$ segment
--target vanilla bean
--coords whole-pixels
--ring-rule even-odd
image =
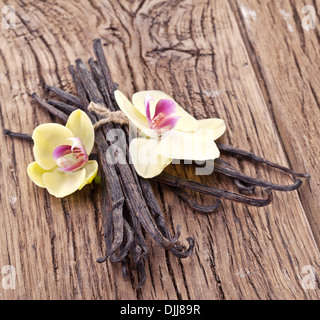
[[[122,271],[123,277],[124,279],[128,279],[130,275],[129,274],[128,259],[126,256],[122,261],[121,264],[122,262]]]
[[[308,178],[310,177],[310,174],[302,173],[298,173],[290,169],[264,159],[250,152],[235,148],[231,146],[223,144],[217,144],[218,147],[220,151],[221,151],[250,159],[254,161],[259,162],[278,169],[297,177]]]
[[[132,171],[136,181],[140,184],[141,190],[148,206],[150,212],[160,232],[168,239],[174,243],[174,238],[171,233],[171,232],[166,225],[163,214],[149,181],[138,176],[137,176],[136,172],[132,166]],[[180,258],[185,258],[191,254],[193,250],[194,245],[194,241],[192,238],[188,238],[187,240],[189,244],[189,248],[185,251],[183,249],[177,242],[168,250],[176,256]]]
[[[78,109],[72,105],[67,104],[63,102],[54,100],[48,99],[47,102],[49,104],[56,107],[57,108],[65,113],[69,115],[70,114],[74,111]]]
[[[180,189],[176,188],[171,188],[172,192],[176,193],[188,206],[197,211],[203,213],[211,213],[213,212],[221,206],[221,202],[218,198],[214,204],[210,206],[206,205],[201,205],[191,200],[189,195],[184,191]]]
[[[134,234],[134,245],[138,245],[140,249],[140,258],[142,259],[147,258],[149,251],[145,238],[142,231],[141,224],[138,217],[134,211],[132,210],[127,210],[130,217],[130,220],[133,228]],[[124,188],[123,183],[125,182],[121,180],[120,180],[122,187],[123,188]],[[126,206],[126,208],[130,207],[130,205],[127,201]]]
[[[94,39],[93,42],[93,48],[95,55],[96,56],[98,65],[99,65],[105,80],[106,86],[109,93],[110,98],[114,101],[115,101],[114,97],[114,93],[115,87],[113,82],[111,78],[111,74],[104,54],[102,45],[100,39]]]
[[[88,106],[89,102],[88,97],[92,99],[93,97],[91,94],[86,92],[82,84],[82,81],[86,81],[88,77],[88,73],[85,66],[84,69],[79,59],[77,63],[78,65],[78,71],[71,65],[69,69],[74,81],[74,83],[77,88],[78,93],[82,98],[85,108]],[[145,258],[148,252],[147,245],[142,234],[141,228],[136,216],[131,209],[131,219],[134,224],[134,232],[135,234],[134,239],[134,243],[138,243],[141,245],[136,244],[136,246],[140,248],[140,252],[139,256],[136,256],[137,261],[140,259]],[[125,257],[122,261],[122,269],[124,277],[128,277],[128,271],[127,258]],[[78,72],[81,66],[83,70],[82,75],[82,80],[78,76]],[[107,132],[107,128],[101,128],[97,131],[102,131]],[[95,94],[95,97],[99,99],[96,102],[100,100],[99,95]],[[91,88],[95,89],[95,85],[91,84]],[[106,155],[106,151],[99,154]],[[117,189],[121,190],[121,186],[117,186]],[[112,166],[112,169],[115,170],[115,166]],[[143,247],[143,254],[140,245]],[[99,116],[94,119],[99,120]],[[105,145],[108,145],[105,139]],[[113,255],[109,258],[112,260]],[[118,184],[121,184],[121,180],[120,180]],[[106,243],[108,242],[106,237]],[[107,227],[105,230],[108,231]]]
[[[296,179],[294,183],[291,185],[280,185],[252,177],[246,175],[241,172],[233,167],[225,161],[220,158],[215,160],[215,164],[214,169],[216,173],[221,173],[227,176],[237,179],[250,185],[259,186],[265,188],[271,188],[272,190],[283,191],[293,191],[297,189],[302,185],[302,181],[298,179]]]
[[[3,133],[6,135],[11,137],[20,139],[22,140],[33,141],[32,138],[33,137],[29,134],[19,133],[11,131],[7,129],[5,129],[4,128]]]
[[[93,78],[93,77],[91,73],[81,59],[78,59],[75,61],[76,65],[76,69],[83,86],[84,89],[90,102],[96,102],[94,103],[105,105],[104,100],[100,92],[96,83]],[[96,117],[99,118],[99,116]]]
[[[81,99],[78,98],[78,97],[71,94],[59,88],[52,86],[50,86],[46,85],[46,90],[52,92],[66,102],[78,107],[78,108],[82,108],[83,106]]]
[[[134,232],[134,240],[135,244],[139,245],[139,246],[141,249],[140,254],[140,258],[147,258],[149,251],[148,246],[146,242],[145,238],[143,234],[141,224],[138,218],[134,213],[132,210],[129,210],[133,228]]]
[[[103,97],[107,106],[108,106],[111,111],[115,111],[112,101],[111,101],[109,89],[106,82],[105,83],[105,78],[103,74],[100,66],[97,62],[92,59],[94,58],[90,58],[88,61],[90,68],[91,71],[96,83],[97,83],[99,90]]]
[[[234,182],[236,186],[237,186],[239,191],[244,193],[253,194],[255,190],[255,186],[247,185],[243,184],[245,183],[243,182],[238,179],[234,179]]]
[[[126,242],[124,246],[124,242],[122,245],[123,247],[120,253],[114,253],[110,258],[111,261],[117,263],[115,262],[120,262],[124,260],[131,248],[134,242],[134,235],[133,231],[130,226],[128,222],[124,219],[125,238]]]
[[[145,283],[147,278],[145,269],[144,262],[140,260],[139,260],[136,265],[136,266],[138,273],[139,282],[136,286],[138,290],[139,289],[142,288]]]
[[[136,286],[137,289],[140,289],[145,284],[146,280],[146,275],[143,259],[141,259],[141,247],[137,244],[132,247],[131,252],[132,260],[132,264],[133,268],[137,270],[138,274],[138,283]]]
[[[77,72],[76,68],[72,65],[71,64],[68,68],[69,71],[72,77],[77,93],[79,96],[80,100],[82,103],[81,109],[85,110],[89,104],[89,101],[85,90],[84,89],[83,85],[77,73]],[[92,121],[94,122],[96,118],[89,114],[89,117],[94,120]]]
[[[138,245],[134,239],[134,244],[131,249],[132,262],[132,266],[136,269],[138,261],[141,259],[142,255],[142,251],[141,246],[140,248],[139,243]]]
[[[184,188],[214,197],[220,199],[226,199],[235,202],[237,202],[257,207],[261,207],[269,205],[272,201],[273,197],[272,192],[270,188],[264,189],[268,195],[268,199],[256,199],[248,197],[228,191],[209,186],[204,185],[200,183],[185,179],[180,178],[170,175],[166,173],[162,173],[162,174],[154,178],[156,180],[172,187]]]
[[[111,237],[110,227],[105,226],[105,230],[109,231],[105,235],[105,239],[108,252],[107,251],[107,256],[109,256],[116,251],[118,246],[121,244],[123,237],[123,227],[121,231],[120,225],[123,224],[123,208],[125,200],[117,172],[115,166],[109,164],[106,158],[107,150],[109,146],[105,138],[103,128],[101,128],[96,131],[96,143],[99,149],[100,161],[104,174],[104,179],[111,202],[111,209],[110,206],[104,212],[104,218],[109,224],[112,220],[112,230],[116,230],[116,234],[112,234],[112,240]],[[77,71],[73,66],[69,66],[69,70],[71,74],[78,93],[81,98],[82,104],[82,108],[85,110],[92,121],[95,122],[99,119],[87,110],[89,102],[87,95],[81,80],[78,75]]]
[[[132,175],[131,169],[126,160],[125,156],[120,155],[122,164],[115,164],[121,177],[122,181],[124,181],[123,185],[125,194],[127,195],[126,200],[129,211],[135,212],[144,229],[148,232],[157,243],[164,248],[171,248],[174,244],[160,232],[151,216],[144,199]],[[101,94],[98,90],[97,86],[90,72],[81,60],[79,58],[76,62],[77,71],[79,75],[88,96],[91,101],[105,105]],[[103,127],[107,130],[111,128],[109,124],[107,124]]]
[[[106,256],[102,258],[97,259],[97,263],[102,263],[108,260],[109,258],[112,262],[116,263],[124,261],[127,255],[133,244],[134,240],[133,230],[131,228],[128,222],[124,219],[123,220],[124,227],[125,233],[125,235],[121,244],[117,249],[117,251],[112,253],[111,255],[109,254]]]
[[[123,241],[124,220],[123,217],[123,204],[124,200],[125,199],[121,198],[116,202],[114,202],[112,207],[113,217],[113,234],[114,240],[110,249],[108,253],[108,256],[110,256],[119,248]]]
[[[163,214],[158,202],[155,196],[149,181],[145,179],[139,179],[140,185],[143,193],[148,205],[150,212],[155,220],[158,227],[161,233],[167,238],[171,240],[173,237],[170,231],[167,227],[165,223]]]
[[[89,61],[92,73],[104,98],[107,105],[111,111],[116,111],[120,109],[117,104],[110,101],[115,102],[114,95],[114,90],[118,87],[112,80],[109,68],[105,57],[100,39],[94,39],[94,52],[97,59],[95,63],[92,58]],[[151,186],[147,180],[137,176],[136,171],[132,167],[132,172],[136,181],[138,181],[142,190],[147,205],[150,212],[155,220],[157,228],[158,228],[163,236],[170,240],[174,239],[166,226],[163,217],[162,211],[158,204]],[[179,252],[175,245],[169,250],[175,255],[181,257],[185,257],[186,252],[191,253],[193,249],[193,245],[184,253]],[[128,138],[129,136],[128,127],[123,127]],[[193,239],[188,239],[189,244],[194,244]],[[126,152],[129,154],[128,147]]]
[[[68,115],[52,106],[45,101],[38,97],[36,93],[33,93],[31,96],[38,104],[44,108],[51,114],[57,117],[65,122],[67,122],[68,118]]]

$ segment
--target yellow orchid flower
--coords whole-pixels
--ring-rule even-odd
[[[65,126],[53,123],[48,123],[40,125],[34,130],[32,137],[34,141],[33,153],[36,161],[28,165],[27,172],[32,181],[38,186],[47,189],[49,193],[58,198],[61,198],[71,194],[76,191],[82,189],[85,185],[90,184],[97,174],[98,168],[98,162],[88,159],[94,145],[94,128],[89,118],[86,113],[78,109],[71,113]]]
[[[130,143],[129,149],[131,158],[134,166],[138,174],[145,178],[151,178],[158,175],[171,163],[173,159],[202,161],[213,160],[219,157],[220,153],[214,141],[223,135],[226,129],[225,122],[220,119],[213,119],[197,120],[188,113],[169,96],[161,91],[145,91],[134,93],[131,103],[121,91],[115,90],[115,96],[116,102],[129,119],[140,131],[143,136],[133,139]]]

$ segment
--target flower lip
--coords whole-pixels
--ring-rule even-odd
[[[73,142],[73,146],[67,145],[62,145],[56,148],[53,152],[53,158],[56,162],[58,166],[58,170],[65,172],[73,172],[78,170],[82,168],[88,161],[88,155],[82,142],[80,138],[76,137],[67,139]]]
[[[153,118],[151,118],[150,103],[154,101],[149,92],[145,98],[145,102],[146,115],[148,122],[150,128],[154,130],[158,133],[162,132],[165,130],[172,130],[176,126],[178,121],[182,117],[176,115],[177,111],[177,107],[175,102],[171,100],[167,99],[163,99],[159,100],[155,108],[155,112]]]

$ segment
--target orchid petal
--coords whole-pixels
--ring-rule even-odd
[[[39,166],[46,170],[51,170],[56,166],[56,162],[53,158],[53,153],[55,149],[59,146],[69,144],[71,145],[72,143],[68,143],[67,139],[73,137],[72,132],[67,128],[59,124],[53,123],[48,123],[37,126],[34,131],[32,137],[34,141],[34,146],[33,150],[35,159]]]
[[[69,154],[72,153],[72,146],[68,145],[62,145],[58,147],[53,151],[52,157],[56,162],[59,158]],[[70,140],[70,139],[71,138],[67,139]]]
[[[154,99],[153,103],[150,104],[150,110],[152,117],[155,113],[155,110],[158,102],[163,99],[168,100],[174,101],[170,96],[161,91],[155,90],[151,90],[149,91],[142,91],[134,93],[132,97],[132,102],[134,106],[141,114],[146,115],[145,112],[145,105],[144,105],[147,94],[148,95]]]
[[[120,109],[137,128],[142,131],[147,135],[151,136],[155,136],[156,135],[154,131],[155,130],[150,129],[148,121],[146,117],[146,110],[144,110],[144,115],[137,111],[137,110],[133,105],[121,91],[117,90],[114,93],[115,99]],[[143,108],[145,108],[144,104],[143,103]]]
[[[71,140],[73,142],[71,150],[74,153],[83,157],[84,161],[88,161],[88,153],[87,155],[86,150],[84,144],[83,144],[81,139],[77,137],[73,137],[75,138],[70,138],[67,140]]]
[[[196,160],[200,161],[211,160],[218,158],[220,154],[219,150],[213,140],[209,135],[207,136],[200,130],[194,133],[187,133],[175,130],[173,130],[164,135],[159,144],[156,151],[160,155],[169,158],[185,160]]]
[[[152,121],[150,111],[150,105],[151,101],[155,100],[149,96],[151,95],[147,94],[144,102],[145,106],[145,111],[149,127],[151,127],[152,123]]]
[[[136,138],[131,141],[129,149],[130,153],[131,160],[133,163],[135,169],[140,176],[147,179],[152,178],[160,174],[164,169],[167,166],[172,162],[172,159],[167,158],[157,154],[155,151],[159,143],[158,139],[154,139]]]
[[[48,171],[39,166],[37,162],[33,162],[28,165],[27,170],[28,175],[31,179],[38,187],[45,188],[45,186],[43,182],[42,177],[44,173],[48,172]]]
[[[86,174],[85,179],[83,183],[80,187],[79,190],[80,190],[86,185],[91,183],[96,176],[98,171],[98,165],[97,161],[93,160],[91,160],[87,162],[84,168],[86,170]]]
[[[187,132],[194,132],[199,129],[199,125],[198,120],[197,120],[181,107],[178,107],[176,115],[181,117],[176,126],[175,129],[180,131]]]
[[[216,140],[219,138],[225,133],[226,129],[226,125],[224,121],[224,120],[215,118],[217,119],[208,119],[200,120],[198,121],[200,126],[199,130],[207,131],[208,133],[211,131],[212,131],[212,135],[209,136],[214,140]]]
[[[156,106],[154,116],[153,118],[157,117],[159,114],[163,114],[166,116],[170,116],[171,114],[175,114],[177,111],[177,107],[176,103],[172,100],[164,99],[160,100],[159,100]]]
[[[169,100],[174,101],[177,107],[176,115],[181,117],[176,126],[175,129],[180,131],[189,132],[193,132],[199,129],[199,125],[197,120],[176,103],[172,97],[161,91],[153,90],[149,91],[143,91],[135,93],[132,97],[132,102],[135,107],[142,115],[146,116],[144,103],[146,95],[149,94],[155,101],[150,104],[150,111],[151,115],[155,114],[156,104],[161,100]]]
[[[95,135],[94,134],[94,129],[92,123],[90,119],[87,115],[86,113],[79,109],[72,112],[69,117],[66,126],[73,134],[73,137],[79,137],[82,142],[88,155],[90,154],[93,148],[94,144]]]
[[[83,167],[88,160],[88,156],[86,152],[85,148],[82,142],[77,136],[73,138],[68,138],[73,142],[72,146],[64,145],[56,148],[53,153],[53,158],[56,162],[59,167],[59,170],[66,172],[71,172],[79,169]]]
[[[78,162],[75,163],[73,162],[77,160],[72,161],[68,161],[68,159],[64,161],[63,160],[65,159],[61,158],[59,158],[63,161],[58,161],[57,163],[59,167],[58,170],[62,171],[63,172],[73,172],[78,170],[82,168],[86,163],[86,161],[82,160]]]
[[[176,127],[177,124],[181,117],[179,116],[168,116],[170,117],[163,118],[157,125],[156,129],[159,133],[160,132],[163,130],[163,132],[165,132],[169,130],[171,130]]]
[[[50,194],[58,198],[62,198],[71,194],[79,189],[83,184],[85,180],[86,176],[86,172],[85,168],[74,172],[68,173],[64,173],[57,169],[51,172],[47,172],[43,174],[42,179],[45,186]]]

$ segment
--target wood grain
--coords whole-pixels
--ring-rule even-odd
[[[240,13],[239,17],[244,27],[242,36],[246,39],[246,44],[264,95],[282,141],[284,150],[290,164],[298,170],[310,172],[311,178],[308,182],[299,192],[300,197],[318,246],[320,245],[320,218],[318,213],[320,209],[320,203],[317,195],[320,191],[319,176],[320,156],[319,158],[320,146],[319,140],[320,132],[319,123],[320,115],[319,92],[320,88],[318,79],[319,71],[319,24],[315,30],[305,31],[302,25],[303,18],[307,16],[301,12],[305,5],[304,1],[263,1],[258,6],[256,1],[238,1],[235,8],[238,8]],[[253,22],[247,13],[251,11],[257,14]],[[319,9],[315,1],[310,3],[315,9]],[[318,18],[320,11],[316,11]],[[267,23],[268,27],[264,27]]]
[[[59,1],[11,2],[17,13],[16,29],[1,31],[0,52],[1,128],[30,133],[39,124],[56,120],[32,103],[29,95],[34,91],[43,96],[45,84],[54,85],[75,93],[67,67],[80,57],[85,61],[92,56],[92,40],[98,37],[102,39],[112,75],[122,91],[129,95],[143,89],[160,89],[170,94],[193,115],[199,119],[217,116],[226,120],[228,131],[220,141],[248,150],[284,165],[292,165],[295,170],[310,171],[314,176],[300,192],[276,193],[274,201],[269,207],[257,209],[227,202],[213,215],[200,215],[190,209],[166,187],[152,183],[169,226],[181,224],[183,240],[190,235],[196,239],[195,251],[189,259],[180,260],[159,248],[149,238],[150,255],[147,267],[148,280],[142,290],[135,290],[136,274],[132,274],[127,282],[122,279],[120,266],[109,263],[99,265],[94,261],[104,254],[103,232],[98,194],[100,188],[88,187],[62,200],[56,199],[34,185],[26,175],[26,167],[33,159],[31,143],[1,137],[1,164],[0,168],[1,206],[0,265],[14,265],[17,273],[16,290],[0,289],[0,299],[303,299],[319,299],[319,251],[314,238],[317,226],[317,167],[319,109],[316,103],[316,82],[311,81],[317,73],[309,61],[316,62],[318,58],[311,48],[317,44],[317,31],[303,40],[300,29],[288,34],[283,16],[274,14],[280,7],[293,13],[293,6],[299,8],[301,1],[282,1],[279,5],[272,2],[205,0],[163,1]],[[247,173],[279,183],[289,181],[282,173],[235,159],[227,159]],[[169,172],[224,188],[232,189],[230,180],[219,176],[201,177],[194,175],[194,168],[182,165],[169,167]],[[317,281],[314,290],[305,290],[302,285],[304,266],[313,266]],[[246,21],[241,10],[243,4],[258,14]],[[213,199],[197,197],[203,204],[213,203]],[[275,37],[285,37],[285,45]]]

